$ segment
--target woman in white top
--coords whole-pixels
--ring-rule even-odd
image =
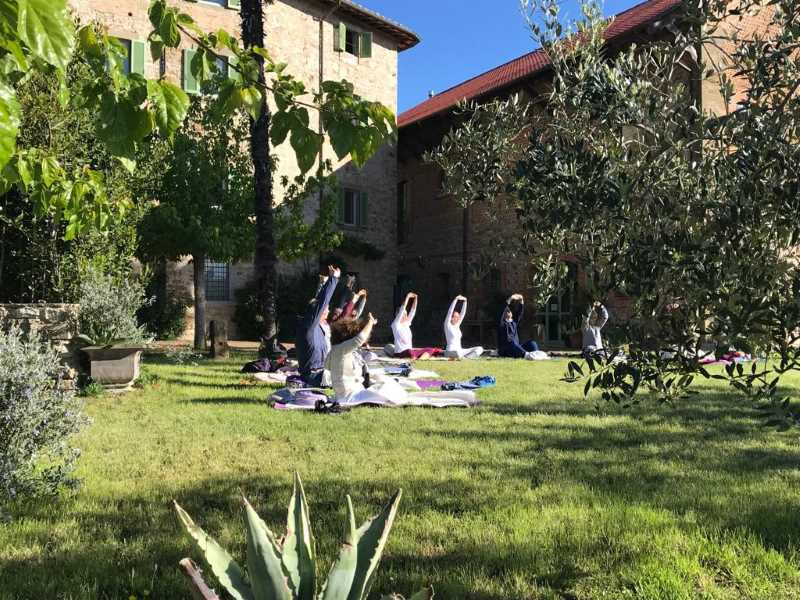
[[[397,312],[394,320],[391,325],[395,343],[386,347],[386,353],[398,358],[421,359],[426,359],[433,356],[440,356],[444,352],[439,348],[414,348],[411,327],[417,309],[418,297],[417,293],[409,292]]]
[[[326,369],[330,370],[332,386],[337,400],[348,405],[371,404],[395,406],[421,405],[430,406],[471,406],[476,403],[475,392],[460,390],[428,393],[424,392],[409,393],[395,379],[384,379],[368,388],[364,388],[363,366],[364,364],[358,350],[367,343],[377,321],[370,313],[367,318],[358,320],[340,320],[331,325],[332,341],[332,348],[326,359]]]
[[[462,336],[461,325],[466,315],[467,309],[467,298],[459,294],[452,302],[449,308],[444,324],[445,337],[447,343],[444,356],[449,358],[470,359],[479,358],[485,350],[479,346],[466,349],[462,347]],[[463,302],[458,312],[456,309],[459,302]]]

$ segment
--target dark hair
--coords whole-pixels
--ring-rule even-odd
[[[348,289],[353,290],[356,284],[357,279],[356,275],[351,273],[352,274],[347,274],[345,277],[345,285]]]
[[[363,317],[360,319],[354,319],[350,318],[338,320],[331,324],[331,345],[337,345],[355,337],[365,328],[368,322],[368,317]]]

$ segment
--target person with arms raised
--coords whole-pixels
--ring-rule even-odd
[[[315,297],[309,304],[304,315],[298,321],[296,348],[300,374],[308,385],[318,387],[323,384],[324,365],[326,357],[330,349],[330,341],[329,327],[327,320],[331,298],[336,287],[341,273],[339,268],[328,265],[328,277],[324,279]]]

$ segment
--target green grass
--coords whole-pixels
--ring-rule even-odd
[[[447,379],[494,373],[500,384],[481,393],[480,409],[360,409],[344,415],[289,414],[266,407],[267,387],[242,384],[238,359],[226,362],[179,366],[152,360],[146,369],[160,378],[146,389],[121,397],[90,398],[87,405],[94,422],[80,438],[82,489],[73,496],[18,509],[13,521],[0,525],[0,599],[186,598],[188,593],[176,563],[191,552],[169,505],[174,497],[236,556],[244,557],[244,536],[238,492],[242,489],[271,526],[282,530],[294,469],[303,476],[325,573],[345,532],[345,494],[352,495],[359,521],[375,513],[398,487],[405,492],[374,591],[408,593],[432,582],[439,598],[512,599],[524,598],[775,599],[800,597],[800,455],[797,432],[778,433],[761,428],[747,404],[721,386],[701,386],[702,395],[677,407],[648,406],[628,411],[609,407],[599,414],[581,398],[581,387],[558,382],[566,362],[534,363],[499,361],[427,364]],[[787,389],[797,398],[800,379],[794,378]]]

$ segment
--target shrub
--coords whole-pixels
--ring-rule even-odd
[[[81,397],[97,397],[101,396],[105,393],[105,389],[103,385],[96,381],[90,379],[87,383],[79,388],[78,395]]]
[[[313,296],[318,285],[318,278],[316,274],[302,273],[298,275],[283,276],[279,279],[277,304],[278,314],[278,332],[281,341],[294,341],[296,334],[297,316],[304,311],[307,304]],[[236,304],[233,320],[237,327],[240,337],[250,340],[259,340],[262,332],[263,322],[258,305],[255,283],[251,283],[235,292]]]
[[[173,340],[181,336],[186,328],[186,314],[188,307],[192,304],[191,300],[184,296],[168,297],[162,294],[154,297],[154,301],[141,307],[137,313],[138,322],[152,335],[157,339],[164,340]]]
[[[69,439],[86,424],[87,419],[82,412],[82,402],[71,392],[59,388],[62,372],[58,352],[35,335],[25,338],[17,327],[12,327],[7,333],[0,331],[0,497],[11,499],[20,497],[53,494],[63,485],[73,487],[77,482],[71,475],[79,451],[69,445]]]
[[[94,268],[89,268],[80,283],[79,301],[80,305],[79,324],[80,333],[95,345],[109,345],[116,342],[125,342],[131,344],[141,344],[146,342],[148,337],[143,327],[138,325],[135,312],[148,303],[142,283],[135,277],[128,278],[124,281],[102,273]]]

